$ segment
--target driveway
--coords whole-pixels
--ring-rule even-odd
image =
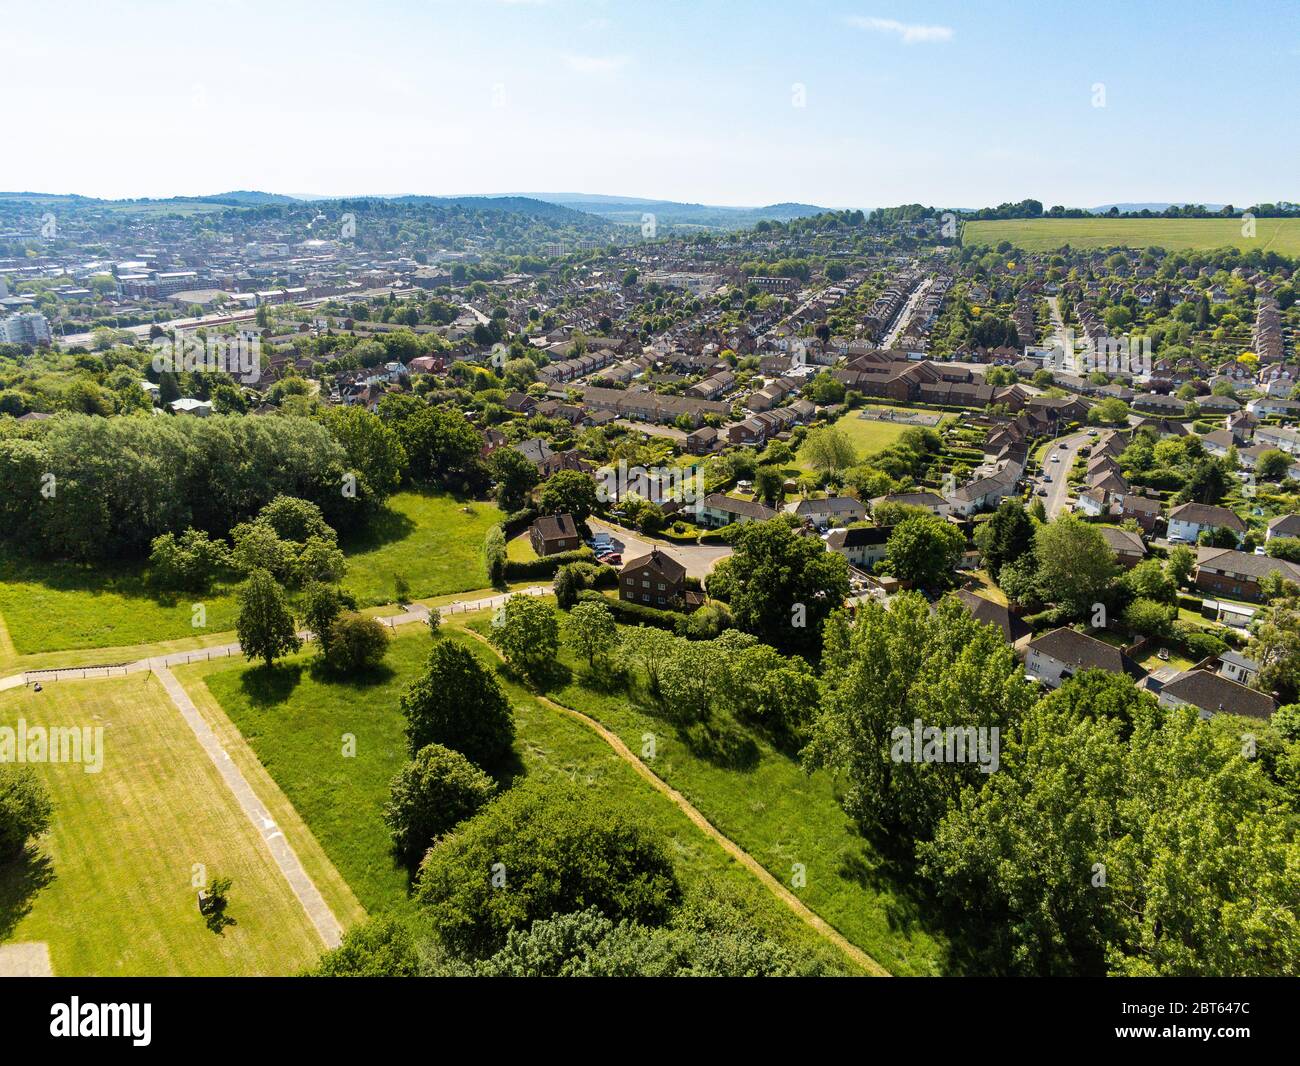
[[[1044,455],[1041,472],[1051,474],[1053,481],[1047,486],[1048,496],[1043,501],[1049,518],[1054,518],[1064,510],[1069,502],[1068,473],[1075,460],[1080,449],[1094,439],[1089,437],[1086,431],[1079,431],[1054,440]],[[1059,455],[1059,462],[1050,462],[1053,455]]]
[[[623,528],[593,517],[587,521],[593,531],[604,531],[624,545],[621,553],[624,563],[648,554],[656,547],[686,567],[688,576],[704,579],[717,561],[732,554],[732,549],[725,545],[681,545],[650,539]]]

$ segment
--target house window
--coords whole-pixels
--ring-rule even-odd
[[[635,584],[635,578],[630,576],[625,579],[626,584],[630,586]]]
[[[663,591],[666,589],[666,585],[663,583],[657,583],[657,587],[659,591]]]

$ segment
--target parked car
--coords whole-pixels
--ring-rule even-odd
[[[623,560],[620,553],[615,552],[607,555],[601,558],[600,561],[608,565],[621,565]]]

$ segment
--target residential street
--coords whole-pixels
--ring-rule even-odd
[[[623,528],[592,517],[588,523],[594,531],[603,530],[624,544],[622,555],[624,563],[650,553],[652,548],[657,547],[686,567],[688,576],[704,579],[717,561],[732,554],[732,549],[725,545],[676,545],[648,539]]]
[[[1084,446],[1091,440],[1086,431],[1079,431],[1055,440],[1044,455],[1041,471],[1052,476],[1052,482],[1046,486],[1049,495],[1043,499],[1049,518],[1053,518],[1065,510],[1070,498],[1068,480],[1068,473],[1074,462],[1080,448]],[[1053,463],[1051,459],[1053,455],[1059,456],[1059,462]]]

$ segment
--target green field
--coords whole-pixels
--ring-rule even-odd
[[[398,698],[422,666],[431,644],[425,631],[397,637],[390,648],[385,671],[361,684],[313,676],[304,653],[271,672],[225,661],[187,667],[187,685],[197,695],[203,685],[236,724],[367,910],[373,913],[410,908],[407,872],[393,862],[381,813],[391,780],[407,758]],[[799,921],[746,871],[701,832],[670,801],[651,788],[593,732],[540,702],[518,686],[506,683],[519,728],[516,748],[527,776],[557,777],[593,790],[603,801],[626,804],[635,816],[656,826],[665,838],[685,886],[710,894],[716,885],[740,898],[762,926],[813,950],[835,970],[847,965],[842,955]],[[495,666],[497,659],[480,642],[454,627],[446,626],[447,638],[464,642],[483,662]],[[356,757],[342,759],[338,740],[344,732],[356,735]]]
[[[103,726],[103,769],[93,774],[72,763],[39,766],[56,806],[53,826],[27,858],[0,866],[0,943],[47,942],[56,976],[219,975],[287,975],[311,964],[324,947],[264,844],[156,679],[142,673],[122,680],[48,683],[40,694],[25,687],[0,694],[0,723],[12,726],[20,716],[30,725]],[[208,930],[197,910],[192,867],[204,863],[209,875],[231,877],[229,914],[236,922],[218,935]]]
[[[846,435],[853,445],[860,460],[895,443],[909,427],[898,423],[877,421],[860,417],[860,411],[848,411],[831,425]],[[811,470],[802,447],[796,457],[796,464],[800,470]]]
[[[0,640],[0,660],[8,656],[93,648],[125,648],[227,632],[234,628],[238,611],[232,585],[218,585],[206,594],[159,595],[146,581],[143,563],[90,566],[32,561],[0,554],[0,613],[11,644],[7,649]],[[487,529],[501,520],[501,512],[491,502],[462,502],[443,494],[404,492],[392,497],[364,535],[343,543],[349,566],[343,585],[363,607],[391,603],[395,597],[394,576],[399,573],[409,582],[412,598],[426,598],[482,588],[488,584],[480,549]],[[193,626],[193,604],[202,602],[206,612],[204,627]]]
[[[1243,236],[1241,219],[1115,219],[1097,217],[1080,219],[1026,219],[971,221],[963,225],[963,244],[994,246],[1004,241],[1030,252],[1050,251],[1067,244],[1076,249],[1158,246],[1168,251],[1205,250],[1233,247],[1246,251],[1256,249],[1292,256],[1300,255],[1300,218],[1262,218],[1255,221],[1255,237]]]

